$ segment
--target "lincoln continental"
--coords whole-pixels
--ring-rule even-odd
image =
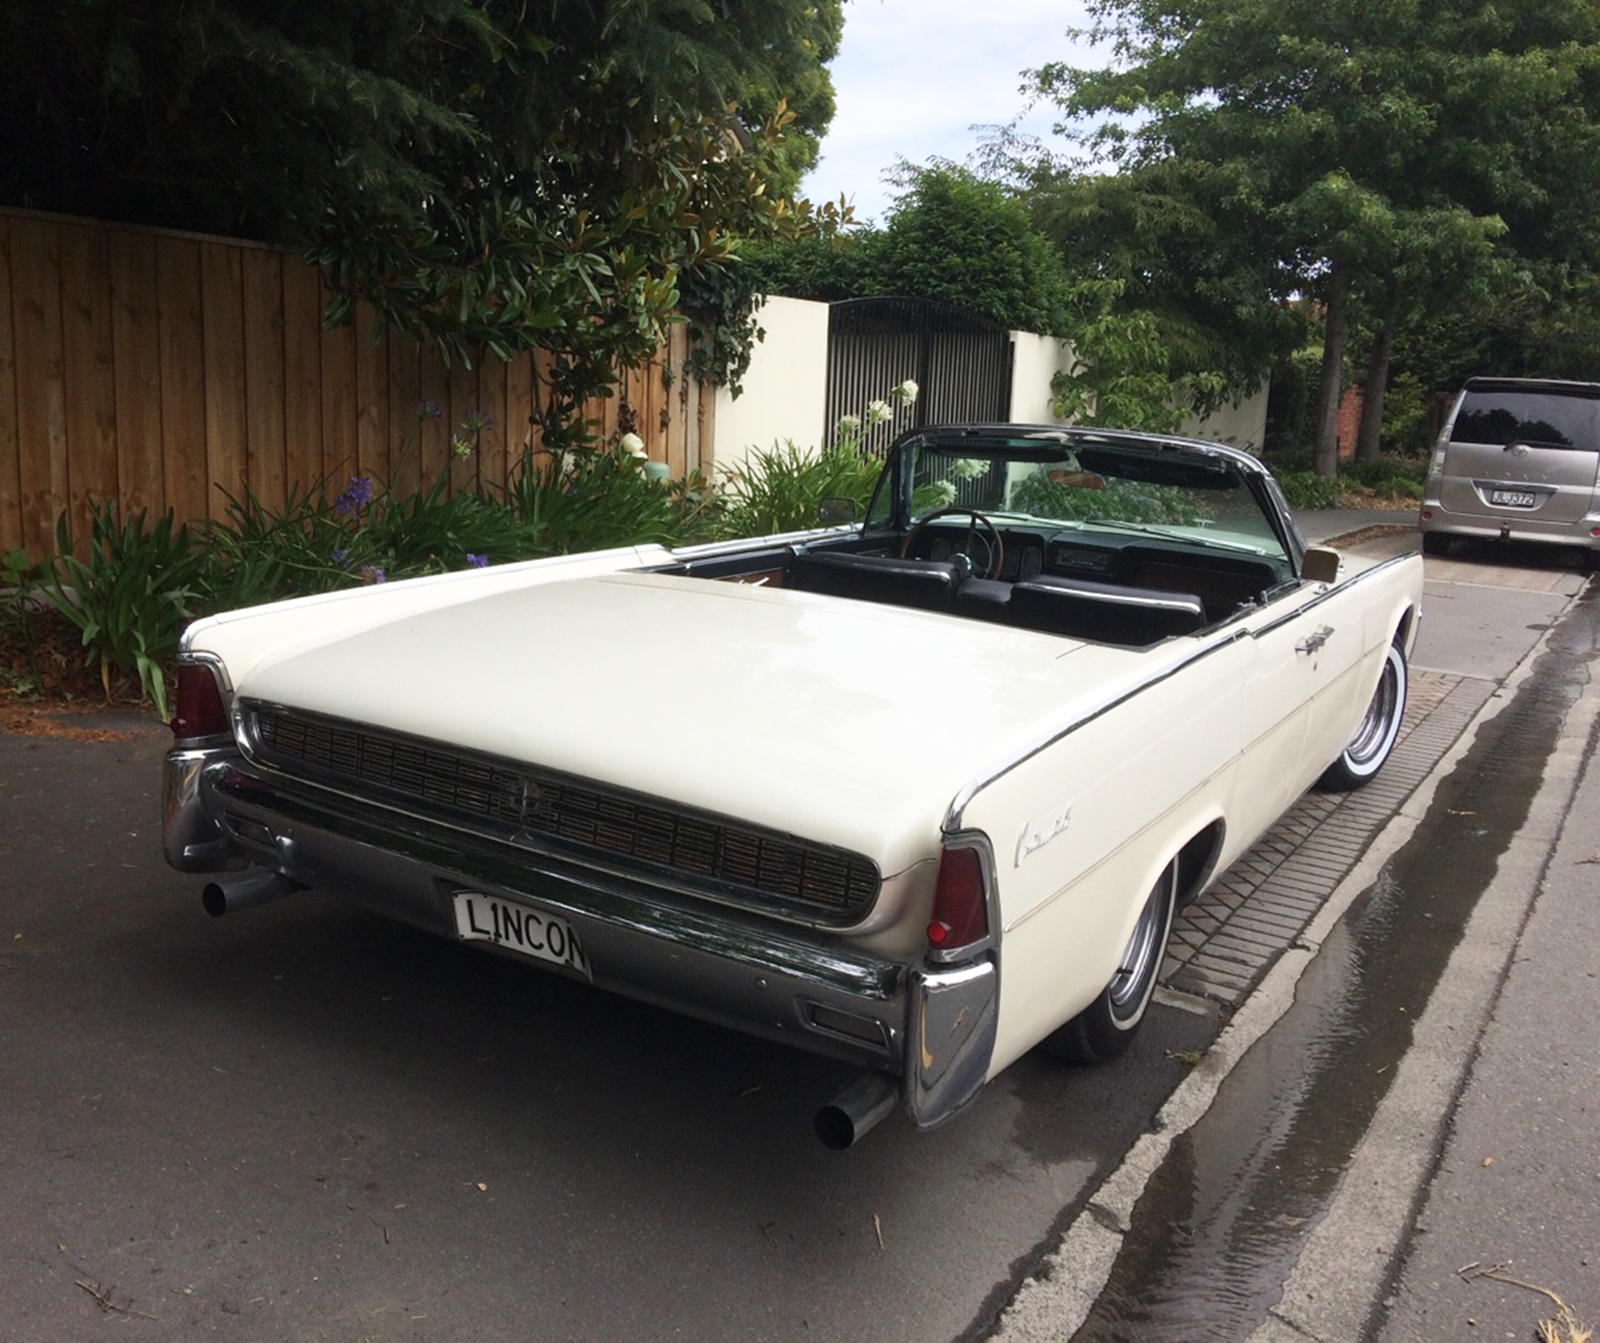
[[[1371,779],[1392,752],[1401,724],[1422,586],[1418,555],[1375,561],[1305,545],[1276,482],[1252,455],[1217,443],[1083,428],[966,424],[912,431],[894,443],[864,514],[800,533],[673,550],[651,545],[504,565],[302,598],[199,620],[184,635],[165,789],[164,852],[178,870],[210,874],[201,901],[215,915],[314,887],[531,966],[845,1061],[854,1080],[817,1112],[818,1136],[842,1148],[898,1107],[920,1128],[946,1121],[1027,1050],[1092,1063],[1126,1050],[1149,1009],[1173,920],[1308,788],[1351,789]]]

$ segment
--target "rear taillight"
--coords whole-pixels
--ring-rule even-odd
[[[985,940],[989,935],[988,908],[984,863],[979,848],[964,845],[945,847],[940,858],[928,931],[928,940],[931,951],[947,956]]]
[[[171,725],[175,738],[190,739],[227,734],[230,728],[222,692],[211,666],[194,662],[180,662],[177,671],[177,689]]]

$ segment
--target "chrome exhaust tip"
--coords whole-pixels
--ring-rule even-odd
[[[206,912],[215,918],[282,898],[304,888],[299,884],[280,874],[258,871],[227,875],[207,883],[202,892],[202,904]]]
[[[881,1074],[869,1073],[863,1075],[840,1091],[831,1101],[817,1110],[814,1120],[814,1128],[818,1138],[827,1147],[836,1151],[848,1149],[880,1122],[893,1110],[899,1098],[898,1088],[891,1079]]]

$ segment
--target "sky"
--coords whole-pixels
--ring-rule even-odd
[[[1090,47],[1073,47],[1066,29],[1089,26],[1082,0],[846,0],[841,50],[830,67],[838,109],[821,147],[820,163],[804,180],[801,193],[818,203],[845,195],[854,201],[858,220],[881,223],[892,192],[880,176],[901,157],[918,166],[937,156],[963,164],[981,141],[973,126],[1007,124],[1023,110],[1022,71],[1056,60],[1088,66],[1099,62]],[[1033,111],[1021,129],[1049,139],[1053,108]]]

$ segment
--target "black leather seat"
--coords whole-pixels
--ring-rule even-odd
[[[846,598],[938,611],[951,611],[959,581],[955,565],[945,562],[831,551],[801,551],[791,559],[786,585],[804,591]]]
[[[1201,598],[1191,593],[1157,591],[1086,580],[1041,576],[1014,585],[1004,613],[1007,623],[1046,633],[1134,647],[1148,646],[1169,636],[1195,633],[1208,623]]]

